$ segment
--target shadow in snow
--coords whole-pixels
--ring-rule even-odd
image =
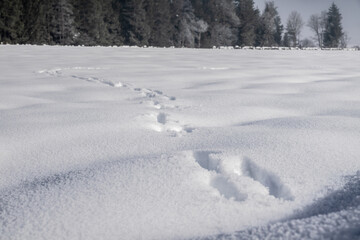
[[[207,151],[198,151],[193,153],[195,159],[198,164],[203,168],[210,171],[215,171],[216,173],[220,173],[218,167],[219,169],[219,159],[217,159],[210,156],[214,154],[218,154],[221,152]]]
[[[234,182],[230,180],[226,173],[222,172],[220,167],[221,159],[216,156],[217,152],[205,151],[200,151],[192,153],[197,163],[204,169],[208,171],[213,171],[217,174],[210,179],[209,185],[215,189],[223,196],[228,199],[233,199],[237,201],[243,201],[247,199],[247,194],[242,193],[236,186]]]
[[[327,214],[340,211],[346,209],[360,206],[360,171],[358,171],[357,175],[348,177],[348,181],[342,189],[336,191],[317,201],[313,204],[304,208],[302,211],[294,215],[291,219],[298,219],[307,218],[318,215],[323,214]]]
[[[197,238],[196,239],[218,240],[233,239],[243,240],[252,239],[320,239],[347,240],[351,240],[360,239],[360,170],[357,175],[348,177],[348,181],[342,190],[335,191],[305,208],[299,213],[290,218],[263,226],[250,228],[242,231],[234,232],[229,234],[225,233],[217,235]]]
[[[238,190],[236,186],[237,182],[241,181],[241,177],[249,178],[261,184],[268,189],[270,195],[274,196],[275,198],[282,199],[293,202],[294,198],[290,190],[281,180],[277,175],[261,167],[260,167],[251,160],[245,157],[241,159],[240,157],[235,159],[236,160],[226,159],[217,152],[205,151],[199,151],[192,153],[197,163],[203,168],[209,171],[214,171],[217,175],[211,181],[210,185],[219,191],[224,197],[229,198],[233,195],[246,195]]]
[[[164,113],[159,113],[157,116],[157,122],[164,125],[164,123],[165,125],[167,121],[166,118],[166,114]]]
[[[245,157],[242,162],[242,172],[244,175],[249,177],[259,182],[263,185],[269,189],[269,194],[277,198],[279,198],[292,201],[294,198],[289,188],[283,184],[281,180],[278,176],[271,172],[265,169],[260,167],[251,160],[249,158]]]

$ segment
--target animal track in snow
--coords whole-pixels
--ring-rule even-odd
[[[55,77],[62,76],[63,72],[67,70],[102,70],[106,68],[92,67],[64,67],[66,68],[61,68],[45,69],[37,71],[37,73],[50,75]]]
[[[176,98],[172,96],[168,96],[164,94],[163,93],[162,91],[158,90],[154,90],[146,88],[134,88],[134,91],[138,91],[143,97],[150,98],[160,98],[164,100],[176,101]]]
[[[255,163],[253,161],[246,157],[244,157],[242,161],[241,167],[242,173],[243,175],[251,178],[255,181],[259,182],[263,185],[269,190],[269,194],[277,198],[280,198],[286,200],[294,200],[294,198],[289,188],[283,184],[281,180],[278,176],[271,172],[266,170],[266,169],[260,167]]]
[[[158,132],[167,132],[174,136],[181,136],[187,133],[191,133],[195,129],[185,125],[181,125],[178,120],[172,118],[168,113],[164,112],[167,109],[171,109],[178,108],[178,106],[168,103],[176,100],[176,98],[172,96],[165,95],[162,91],[158,90],[154,90],[146,88],[134,88],[133,90],[140,93],[144,100],[141,101],[141,103],[146,103],[158,110],[162,110],[161,111],[145,115],[146,118],[150,120],[150,125],[149,123],[150,128]]]
[[[57,77],[66,76],[86,81],[104,84],[108,86],[115,87],[127,87],[127,85],[121,82],[114,82],[109,80],[103,79],[96,77],[87,77],[76,75],[66,75],[65,76],[64,71],[79,70],[100,70],[105,68],[87,67],[70,67],[66,68],[57,68],[45,70],[39,70],[38,73],[42,74],[46,74],[50,76]]]
[[[247,199],[247,194],[243,193],[234,183],[227,175],[222,173],[222,170],[220,165],[221,159],[219,159],[216,152],[210,152],[204,151],[202,152],[194,152],[193,155],[197,163],[203,168],[209,171],[214,173],[209,183],[211,187],[215,188],[223,196],[228,199],[233,199],[237,201],[243,201]]]
[[[107,85],[113,87],[117,88],[118,87],[127,87],[127,85],[122,83],[123,82],[114,82],[103,79],[102,79],[95,77],[84,77],[73,75],[71,77],[87,81],[91,82],[95,82]]]
[[[43,74],[47,74],[47,75],[56,77],[61,76],[62,72],[62,69],[60,68],[56,68],[52,69],[49,69],[39,70],[38,73]]]
[[[208,171],[212,174],[209,185],[214,188],[227,199],[233,199],[237,201],[245,201],[249,196],[258,195],[270,195],[278,199],[289,200],[295,200],[289,188],[283,184],[280,178],[273,173],[265,169],[260,167],[247,157],[241,158],[237,156],[224,156],[221,152],[198,151],[192,153],[195,160],[199,165],[199,166]]]
[[[169,117],[169,115],[163,112],[159,112],[159,113],[154,112],[149,114],[143,115],[149,120],[147,121],[152,122],[149,124],[150,128],[157,132],[167,132],[171,134],[173,136],[182,136],[183,134],[190,133],[194,130],[193,128],[179,124],[179,122]]]
[[[64,71],[71,70],[97,70],[103,68],[85,67],[75,67],[73,68],[57,68],[46,70],[41,70],[37,72],[41,74],[46,74],[50,76],[57,77],[70,77],[84,81],[103,84],[111,87],[118,88],[122,87],[130,90],[137,93],[140,97],[139,103],[143,104],[143,103],[147,104],[151,107],[159,110],[159,112],[143,115],[151,122],[150,127],[154,130],[158,132],[168,132],[176,136],[182,135],[186,133],[190,133],[195,129],[185,125],[181,125],[177,120],[171,118],[164,110],[169,109],[174,109],[180,107],[171,103],[177,99],[173,96],[168,96],[159,90],[146,88],[134,87],[130,84],[125,83],[121,82],[116,82],[101,78],[93,76],[84,76],[73,74],[64,75]]]
[[[166,114],[162,113],[159,113],[157,116],[157,122],[164,125],[166,124]]]

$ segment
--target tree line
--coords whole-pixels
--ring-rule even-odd
[[[289,16],[285,26],[283,25],[274,1],[267,1],[262,12],[254,6],[253,0],[113,0],[0,0],[0,42],[13,44],[88,45],[127,45],[169,47],[184,47],[209,48],[215,46],[279,46],[294,47],[314,44],[310,39],[300,40],[300,36],[304,23],[299,12],[293,11]],[[342,17],[337,6],[333,3],[329,10],[317,15],[313,15],[309,20],[308,25],[314,32],[316,42],[319,47],[344,47],[347,35],[343,33],[341,22]]]

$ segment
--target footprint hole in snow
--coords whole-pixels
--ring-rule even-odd
[[[260,167],[249,158],[245,157],[244,157],[242,161],[241,167],[243,175],[244,175],[251,178],[256,181],[260,182],[263,185],[268,188],[269,192],[269,194],[275,197],[276,198],[284,199],[285,200],[292,201],[294,200],[294,196],[292,194],[290,189],[285,185],[284,185],[279,177],[273,173],[265,169]]]
[[[158,90],[154,90],[154,92],[160,95],[164,94],[163,93],[162,91]]]
[[[159,113],[157,116],[157,122],[164,125],[166,124],[167,120],[166,121],[167,118],[165,113]]]
[[[269,194],[276,198],[291,201],[295,200],[291,192],[291,191],[281,180],[277,175],[265,169],[260,167],[250,159],[246,157],[242,159],[238,157],[233,157],[223,160],[218,152],[206,151],[199,151],[192,154],[198,164],[203,168],[209,171],[214,171],[220,178],[212,181],[211,185],[220,191],[224,191],[223,195],[230,196],[230,193],[235,191],[236,187],[233,182],[229,181],[227,177],[231,177],[233,175],[244,176],[261,185],[268,189]],[[228,181],[228,184],[224,183]]]
[[[143,93],[145,97],[150,98],[155,98],[156,96],[156,94],[154,93]]]
[[[197,163],[204,169],[209,171],[213,171],[215,174],[210,181],[209,185],[218,191],[221,195],[227,199],[232,199],[236,201],[243,201],[247,199],[247,194],[241,192],[232,181],[221,173],[220,169],[220,165],[221,159],[217,157],[218,152],[204,151],[200,151],[198,152],[194,152],[193,155]]]
[[[223,196],[228,199],[233,199],[237,201],[243,201],[247,199],[247,195],[248,194],[242,193],[239,191],[234,183],[230,181],[226,178],[220,175],[217,175],[211,180],[210,185],[219,191],[219,193]]]
[[[192,133],[195,129],[196,128],[188,127],[184,127],[183,130],[187,133]]]
[[[197,163],[203,168],[210,171],[214,171],[218,173],[219,173],[219,167],[220,159],[216,158],[215,155],[218,152],[204,151],[197,151],[199,152],[194,152],[193,155]]]

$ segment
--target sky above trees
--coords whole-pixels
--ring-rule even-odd
[[[294,10],[298,11],[301,15],[306,24],[312,14],[319,13],[324,10],[327,11],[333,2],[338,6],[343,17],[342,24],[345,32],[347,32],[350,38],[350,46],[355,45],[360,45],[360,4],[360,0],[293,0],[274,0],[277,7],[283,23],[286,23],[288,17],[290,13]],[[305,25],[301,34],[301,38],[311,38],[313,34],[310,29]],[[265,0],[254,0],[255,3],[262,12],[265,5]]]

